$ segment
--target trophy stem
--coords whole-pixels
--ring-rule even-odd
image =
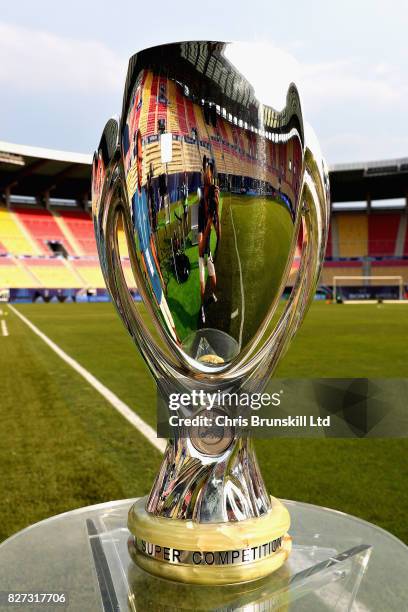
[[[190,435],[169,440],[160,469],[147,501],[146,510],[154,515],[166,518],[194,520],[200,523],[218,523],[239,521],[262,516],[271,510],[271,503],[257,461],[251,438],[236,436],[232,438],[224,431],[219,440],[208,442],[206,438],[194,437],[194,432],[189,431]]]
[[[173,436],[168,442],[161,466],[149,496],[136,502],[129,512],[128,525],[130,531],[129,550],[133,559],[140,567],[157,576],[187,583],[206,584],[226,584],[256,580],[278,569],[285,561],[291,551],[291,538],[287,534],[290,524],[289,513],[281,502],[268,495],[258,464],[252,439],[228,424],[232,411],[218,405],[210,410],[201,405],[186,413],[191,417],[209,414],[211,423],[219,416],[221,425],[174,427],[171,431]],[[168,410],[169,381],[162,381],[159,387],[159,394]]]

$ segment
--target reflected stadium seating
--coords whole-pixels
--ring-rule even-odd
[[[141,87],[137,87],[133,95],[128,121],[131,144],[138,129],[141,133],[145,147],[143,167],[143,180],[146,180],[147,172],[153,167],[154,178],[165,172],[175,174],[185,172],[200,172],[204,155],[214,158],[217,173],[248,177],[269,182],[275,189],[280,188],[289,199],[293,200],[293,192],[298,186],[300,180],[301,160],[301,145],[295,137],[280,147],[280,153],[271,143],[252,131],[236,124],[229,118],[216,115],[214,124],[206,114],[202,105],[189,98],[178,83],[147,70],[143,75]],[[172,160],[165,167],[161,160],[160,135],[161,130],[173,133]]]

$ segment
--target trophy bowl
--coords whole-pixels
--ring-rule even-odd
[[[207,396],[262,391],[303,319],[317,286],[326,245],[329,219],[329,192],[328,173],[312,129],[304,122],[298,90],[293,83],[288,86],[284,108],[278,111],[259,97],[251,77],[251,63],[259,82],[259,69],[269,58],[273,65],[262,76],[262,85],[274,95],[273,59],[254,53],[248,63],[248,44],[243,53],[239,43],[192,41],[157,46],[137,53],[129,61],[121,118],[108,120],[93,160],[92,201],[94,225],[100,261],[107,287],[118,312],[156,380],[160,396],[166,405],[173,394],[200,394],[200,403],[183,406],[182,414],[192,417],[208,412]],[[148,497],[138,500],[129,511],[129,552],[137,564],[152,574],[173,580],[201,584],[224,584],[260,579],[280,567],[291,552],[290,517],[283,503],[268,494],[258,466],[251,437],[232,426],[222,427],[203,436],[203,429],[182,425],[173,427],[159,472]],[[145,310],[136,303],[123,271],[127,257]],[[211,414],[229,414],[219,401],[211,404]],[[291,289],[283,309],[278,308],[285,290]],[[120,232],[126,236],[127,252],[121,251]]]

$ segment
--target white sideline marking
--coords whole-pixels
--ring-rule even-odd
[[[240,287],[242,300],[241,311],[241,317],[239,339],[239,350],[241,350],[243,330],[245,315],[245,302],[244,287],[242,270],[241,261],[238,248],[237,239],[234,221],[233,216],[232,205],[230,205],[230,209],[232,225],[234,236],[235,248],[238,261],[239,274],[240,278]]]
[[[4,336],[8,336],[9,334],[6,322],[3,318],[3,320],[1,320],[1,325],[2,335]]]
[[[66,353],[55,343],[36,327],[32,322],[19,312],[16,308],[9,304],[9,307],[14,313],[18,317],[64,361],[69,365],[78,373],[99,393],[128,421],[154,446],[161,452],[164,452],[166,444],[164,440],[157,438],[154,429],[133,412],[130,407],[121,400],[95,377],[75,360]]]

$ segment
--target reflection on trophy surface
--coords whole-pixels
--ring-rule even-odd
[[[286,106],[280,112],[259,101],[249,76],[241,73],[234,45],[216,42],[185,42],[150,48],[130,58],[121,119],[108,121],[93,161],[93,214],[99,254],[106,283],[119,313],[157,381],[164,401],[174,392],[201,390],[230,394],[239,391],[261,392],[300,324],[314,293],[325,248],[328,224],[328,181],[325,166],[311,130],[304,124],[298,90],[292,83],[287,91]],[[199,437],[191,430],[176,427],[169,441],[160,470],[148,499],[139,500],[128,513],[132,556],[145,570],[169,579],[206,584],[221,584],[258,579],[280,567],[290,553],[289,516],[285,506],[266,491],[250,438],[227,426],[223,432]],[[123,224],[136,285],[160,338],[152,335],[124,280],[116,230]],[[286,287],[291,292],[282,314],[275,314]],[[185,412],[192,417],[209,408],[204,404]],[[264,76],[273,83],[273,66]],[[225,412],[225,406],[215,405],[214,412]]]
[[[128,111],[123,128],[123,157],[127,188],[138,245],[137,251],[147,288],[169,331],[180,346],[198,329],[207,328],[225,332],[236,342],[235,351],[239,352],[257,332],[277,294],[294,239],[296,210],[302,176],[302,145],[299,133],[286,134],[282,142],[275,142],[245,127],[241,118],[230,120],[217,112],[217,105],[201,104],[202,92],[186,95],[188,85],[161,74],[162,68],[158,65],[156,70],[141,70],[131,92]],[[265,164],[273,169],[267,174]]]

